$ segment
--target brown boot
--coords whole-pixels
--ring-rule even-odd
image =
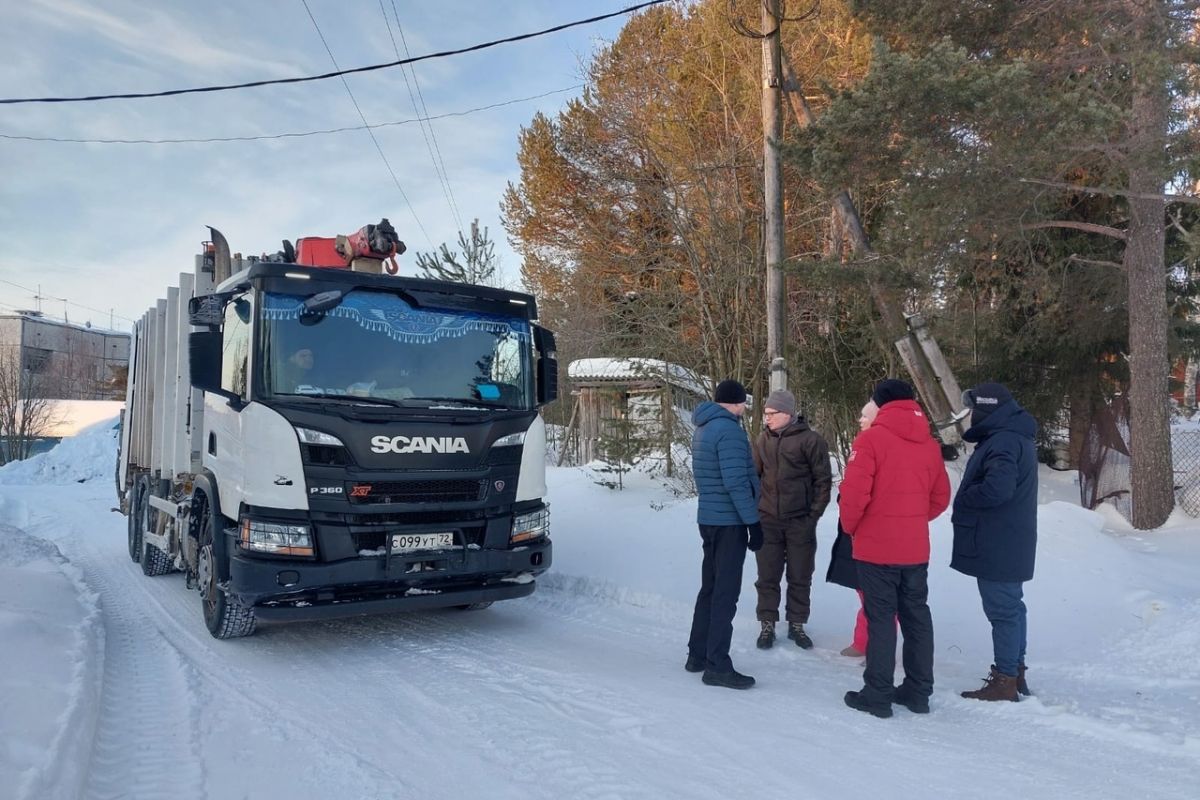
[[[1023,664],[1018,665],[1017,688],[1019,694],[1023,696],[1031,696],[1032,694],[1026,681],[1026,666]]]
[[[960,692],[963,698],[987,701],[1019,701],[1019,696],[1017,686],[1017,677],[1001,674],[993,664],[989,674],[985,680],[984,685],[979,690]]]

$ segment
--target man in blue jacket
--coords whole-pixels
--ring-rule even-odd
[[[702,583],[696,602],[685,669],[690,672],[703,672],[703,682],[708,685],[746,690],[755,684],[754,678],[735,671],[729,654],[733,621],[740,592],[746,549],[756,551],[762,546],[763,536],[758,514],[759,481],[752,457],[748,438],[739,421],[746,408],[747,394],[743,386],[735,380],[724,380],[716,388],[713,401],[702,402],[693,413],[693,473],[699,494],[698,521],[703,546]]]
[[[961,693],[964,698],[991,701],[1017,701],[1020,694],[1030,694],[1025,678],[1026,608],[1023,599],[1023,583],[1033,578],[1037,535],[1037,500],[1038,482],[1035,438],[1037,427],[1035,420],[1015,401],[1007,388],[998,383],[985,383],[963,393],[964,405],[971,409],[971,425],[963,439],[976,444],[953,504],[954,541],[951,568],[976,578],[984,611],[992,626],[994,662],[982,688]]]

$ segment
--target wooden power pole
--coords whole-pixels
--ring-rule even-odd
[[[780,141],[782,137],[782,107],[781,29],[782,17],[779,0],[762,0],[762,51],[763,67],[762,108],[764,139],[764,252],[766,271],[767,339],[770,390],[786,389],[788,381],[784,347],[784,280],[782,268],[784,257],[784,219]]]

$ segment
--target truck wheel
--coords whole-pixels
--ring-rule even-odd
[[[139,507],[140,511],[137,522],[137,537],[140,548],[140,558],[143,574],[150,577],[155,577],[172,572],[172,565],[170,556],[159,548],[144,540],[144,533],[153,528],[157,513],[149,501],[152,492],[149,477],[143,477],[145,482],[142,493]]]
[[[218,639],[236,638],[252,634],[256,626],[256,618],[252,607],[245,606],[232,598],[219,586],[219,578],[213,542],[219,520],[215,519],[207,496],[202,492],[196,492],[193,496],[191,507],[196,519],[199,541],[198,581],[205,623],[212,636]]]
[[[129,554],[133,562],[139,562],[142,557],[142,526],[143,514],[142,505],[145,501],[145,496],[147,480],[143,475],[135,480],[129,501],[128,528],[127,534]]]
[[[493,601],[482,601],[484,602],[479,602],[454,606],[455,609],[466,611],[482,610],[490,607],[493,603]]]
[[[170,556],[154,545],[145,541],[141,560],[142,572],[147,576],[154,577],[166,574],[172,571],[173,567]]]

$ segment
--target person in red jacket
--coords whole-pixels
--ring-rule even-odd
[[[928,602],[929,523],[949,506],[950,486],[938,443],[931,436],[929,423],[908,383],[890,378],[877,385],[863,414],[875,416],[870,426],[856,437],[845,469],[838,502],[842,527],[850,535],[868,622],[868,637],[863,689],[845,693],[846,705],[882,718],[891,717],[893,701],[917,713],[928,713],[933,684],[933,627]],[[896,633],[892,620],[898,615],[902,636],[905,679],[899,687],[894,687]]]

